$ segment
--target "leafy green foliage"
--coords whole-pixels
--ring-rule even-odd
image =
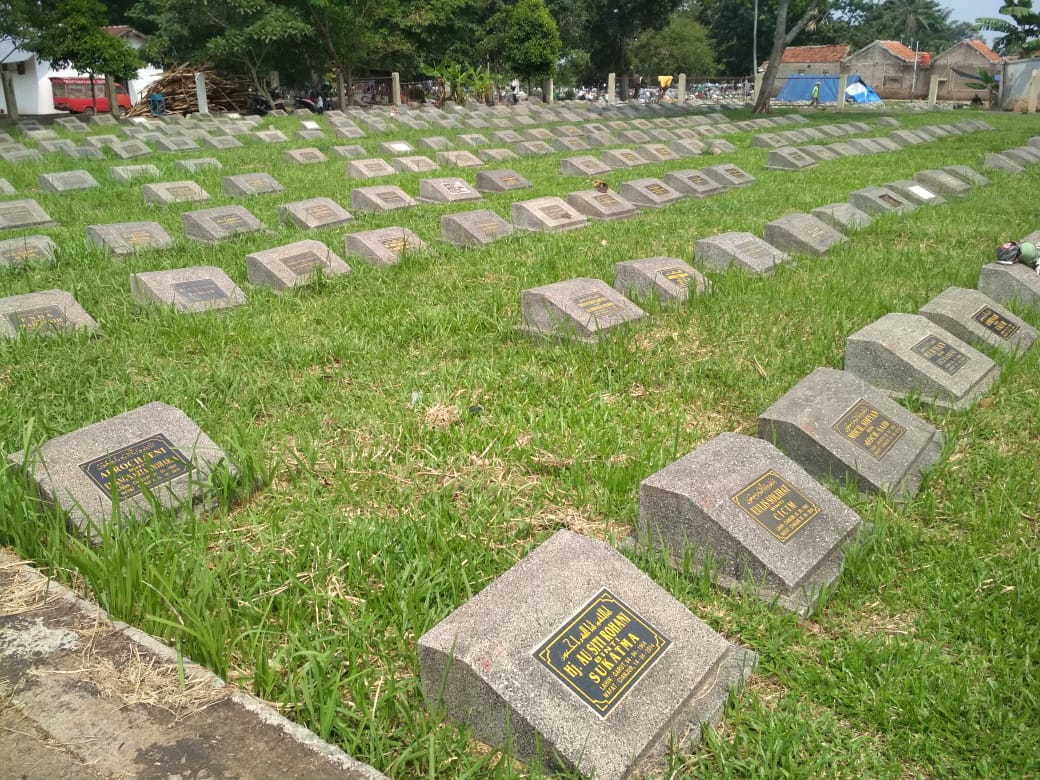
[[[554,77],[562,41],[555,21],[549,13],[543,0],[519,0],[515,5],[505,7],[491,19],[490,25],[492,32],[488,39],[503,68],[528,83]]]
[[[133,77],[141,63],[136,53],[125,40],[109,35],[101,29],[105,22],[105,6],[98,0],[61,0],[55,7],[42,15],[38,27],[28,37],[27,45],[42,59],[47,60],[59,68],[69,67],[91,74],[102,74],[124,79]]]
[[[645,33],[633,44],[632,49],[636,69],[640,74],[653,75],[686,73],[691,76],[709,76],[714,74],[716,67],[713,50],[704,27],[687,16],[677,14],[672,17],[667,27],[660,30]]]
[[[999,82],[996,76],[981,68],[977,70],[978,82],[967,82],[965,86],[972,89],[983,90],[987,90],[987,97],[988,105],[992,108],[999,88]]]
[[[1003,55],[1028,55],[1040,49],[1040,12],[1034,10],[1032,0],[1007,0],[998,13],[1011,19],[1007,20],[997,17],[982,17],[975,20],[976,29],[1001,33],[994,43],[993,50]]]

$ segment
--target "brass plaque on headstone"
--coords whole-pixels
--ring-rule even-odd
[[[655,195],[659,197],[666,196],[668,195],[668,190],[663,186],[659,184],[655,183],[651,183],[646,186],[646,190]]]
[[[579,308],[588,313],[596,316],[608,314],[616,311],[620,308],[618,304],[612,300],[599,293],[590,293],[573,298],[573,301]]]
[[[214,223],[226,230],[235,230],[245,228],[246,224],[240,214],[224,214],[215,216],[213,218]]]
[[[36,246],[30,246],[0,251],[0,258],[7,263],[14,264],[30,260],[45,259],[49,256],[43,250]]]
[[[10,323],[17,329],[29,333],[33,333],[42,329],[65,330],[70,324],[62,309],[52,305],[9,313],[7,317]]]
[[[405,249],[407,245],[406,239],[402,237],[403,238],[389,238],[383,239],[379,242],[387,249],[396,253]]]
[[[559,205],[552,205],[541,208],[540,210],[543,215],[549,219],[554,220],[565,220],[571,217],[570,213],[566,209]]]
[[[500,231],[500,226],[498,223],[489,221],[490,222],[482,222],[477,224],[477,227],[487,235],[493,235]]]
[[[820,507],[802,494],[775,471],[770,470],[730,498],[735,504],[780,542],[785,543],[820,512]]]
[[[733,250],[735,254],[752,259],[768,259],[771,255],[766,247],[754,241],[748,240],[736,244]]]
[[[886,193],[878,195],[878,199],[883,203],[891,207],[896,208],[901,207],[903,204],[897,199],[893,196]]]
[[[675,268],[663,269],[659,272],[675,285],[682,288],[687,288],[689,284],[690,273],[681,267],[673,267]]]
[[[607,194],[598,194],[593,196],[594,199],[603,206],[609,208],[616,206],[618,202],[615,198]]]
[[[521,182],[518,177],[513,175],[505,175],[500,178],[500,182],[505,185],[511,186],[517,185]]]
[[[852,405],[832,426],[833,430],[861,448],[877,460],[881,460],[906,432],[906,428],[884,415],[873,405],[861,398]]]
[[[737,167],[729,167],[725,169],[725,173],[734,178],[741,178],[747,175]]]
[[[0,205],[0,220],[15,224],[19,224],[34,221],[32,210],[24,206],[6,206]]]
[[[457,195],[468,195],[473,191],[465,183],[459,182],[447,182],[443,184],[444,190],[450,194]]]
[[[620,157],[627,162],[638,162],[640,158],[635,154],[631,152],[621,152]]]
[[[280,258],[281,262],[295,274],[300,275],[306,274],[311,272],[318,266],[324,267],[324,262],[315,252],[304,252]]]
[[[699,175],[691,175],[687,177],[688,181],[698,186],[704,186],[708,184],[707,180],[703,176]]]
[[[161,433],[147,438],[82,464],[79,467],[97,488],[108,497],[113,495],[120,500],[125,500],[189,472],[192,467],[187,458]]]
[[[182,185],[180,186],[171,186],[166,188],[168,195],[174,198],[193,198],[196,194],[196,190],[189,186]]]
[[[334,218],[335,214],[333,210],[328,205],[322,204],[307,207],[305,210],[309,216],[315,219],[329,219]]]
[[[806,235],[812,238],[823,238],[825,234],[823,229],[816,225],[809,224],[804,226],[804,230]]]
[[[576,614],[532,652],[533,657],[601,717],[605,717],[635,686],[637,682],[667,650],[672,641],[608,590],[604,588]]]
[[[953,375],[969,362],[969,356],[953,347],[946,342],[930,334],[911,348],[913,352],[919,355],[949,375]]]
[[[135,246],[142,245],[148,245],[152,243],[152,235],[149,231],[143,230],[136,230],[132,231],[127,231],[121,234],[123,239],[127,242]]]
[[[989,306],[984,306],[973,314],[972,318],[984,327],[1006,341],[1021,329],[1018,324],[1009,321]]]
[[[380,192],[375,195],[375,197],[387,204],[391,205],[404,203],[404,199],[397,193],[393,192]]]
[[[364,164],[364,168],[367,172],[372,173],[381,173],[385,171],[385,166],[380,162],[370,162]]]
[[[189,303],[203,302],[223,299],[227,297],[226,293],[211,279],[194,280],[174,283],[173,287],[177,296]]]

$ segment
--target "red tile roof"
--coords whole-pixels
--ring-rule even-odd
[[[783,55],[782,63],[830,63],[840,61],[852,51],[848,45],[819,45],[817,46],[795,46],[786,48]]]
[[[967,41],[968,45],[975,49],[988,60],[993,63],[1000,63],[1002,58],[988,47],[985,42],[979,39],[972,39]]]
[[[907,62],[914,62],[917,56],[913,50],[898,41],[878,41],[879,44],[893,55]]]

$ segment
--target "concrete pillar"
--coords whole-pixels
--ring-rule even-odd
[[[398,72],[392,72],[391,77],[391,82],[392,104],[398,107],[401,103],[401,97],[400,76]]]
[[[944,79],[937,75],[932,75],[930,78],[928,98],[928,106],[931,110],[935,108],[939,86]]]
[[[687,87],[687,77],[685,73],[681,73],[678,77],[678,85],[677,89],[678,93],[678,101],[681,105],[685,103]]]
[[[1040,71],[1034,70],[1031,75],[1028,86],[1027,103],[1027,113],[1034,113],[1037,111],[1038,97],[1040,97]]]
[[[544,103],[550,104],[554,104],[554,80],[551,77],[543,82],[542,99]]]
[[[17,104],[12,74],[4,65],[0,64],[0,82],[2,82],[8,117],[12,120],[18,120],[20,117]]]
[[[839,76],[837,100],[836,111],[843,111],[845,106],[845,91],[847,87],[847,74],[840,74]]]
[[[203,114],[209,114],[207,93],[206,92],[205,78],[204,74],[200,72],[195,72],[195,83],[197,95],[198,107],[198,113]]]
[[[120,115],[115,86],[115,81],[114,77],[110,75],[105,75],[105,93],[109,103],[109,113],[114,117],[118,118]]]
[[[616,77],[615,73],[608,73],[607,90],[607,103],[612,106],[615,102]]]
[[[763,72],[757,71],[755,75],[754,86],[754,97],[756,104],[761,92],[762,88],[763,76]]]

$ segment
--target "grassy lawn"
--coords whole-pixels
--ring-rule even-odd
[[[420,177],[474,174],[453,169],[360,182],[344,177],[345,160],[302,166],[282,160],[283,148],[358,143],[343,139],[175,153],[119,162],[46,157],[44,163],[4,167],[2,175],[61,224],[42,231],[61,249],[53,265],[0,270],[0,297],[59,287],[74,294],[105,334],[0,343],[0,449],[9,453],[158,399],[186,411],[227,452],[257,490],[228,489],[217,511],[115,530],[94,549],[39,512],[14,474],[0,473],[0,541],[87,593],[118,618],[151,632],[393,778],[515,777],[527,771],[425,714],[419,688],[416,639],[560,527],[618,543],[634,531],[640,481],[722,431],[755,433],[757,415],[817,366],[842,367],[846,336],[889,312],[913,312],[948,286],[973,287],[997,245],[1037,230],[1040,169],[1017,175],[986,171],[992,184],[944,205],[881,218],[823,258],[797,257],[767,278],[712,273],[714,291],[678,311],[651,306],[648,321],[596,347],[533,344],[518,334],[520,290],[584,275],[612,282],[615,262],[658,254],[692,260],[694,240],[727,231],[755,232],[780,215],[846,200],[850,191],[956,163],[981,169],[982,154],[1024,144],[1040,127],[1032,116],[953,111],[896,114],[904,128],[982,118],[996,128],[878,155],[837,159],[800,172],[768,171],[748,132],[729,136],[737,153],[649,165],[602,176],[610,183],[730,161],[758,178],[753,186],[561,235],[522,234],[480,249],[459,250],[439,240],[439,218],[448,212],[490,207],[508,220],[511,201],[589,188],[592,180],[559,176],[561,153],[504,163],[535,184],[529,191],[486,195],[484,203],[429,205],[381,215],[357,214],[350,228],[309,233],[277,223],[280,203],[327,195],[350,209],[350,188],[390,180],[416,196]],[[1021,777],[1040,773],[1040,632],[1040,348],[1018,358],[995,356],[1004,373],[988,397],[964,413],[918,411],[947,434],[947,454],[911,500],[832,488],[875,528],[869,542],[851,552],[837,592],[805,622],[756,599],[716,592],[698,573],[676,573],[658,559],[629,552],[635,563],[715,630],[756,650],[761,665],[699,748],[673,752],[668,777]],[[394,225],[409,227],[429,245],[385,270],[348,257],[354,273],[280,296],[246,282],[247,253],[313,237],[342,254],[342,233]],[[184,315],[133,305],[127,280],[132,272],[219,265],[247,292],[247,305],[221,314]],[[116,260],[87,243],[86,224],[155,219],[174,237],[174,248]],[[180,212],[230,203],[246,205],[270,230],[209,246],[185,239]],[[213,196],[208,204],[149,207],[135,184],[115,184],[110,165],[156,164],[167,182],[192,178]],[[221,175],[266,170],[287,188],[283,194],[234,199],[221,195]],[[103,187],[61,195],[38,192],[40,172],[88,169]],[[379,141],[495,130],[402,130],[360,140],[375,157]],[[225,168],[186,175],[174,160],[216,156]],[[877,114],[818,112],[811,123],[868,121]],[[291,136],[297,118],[267,119]],[[1040,313],[1011,307],[1036,327]]]

